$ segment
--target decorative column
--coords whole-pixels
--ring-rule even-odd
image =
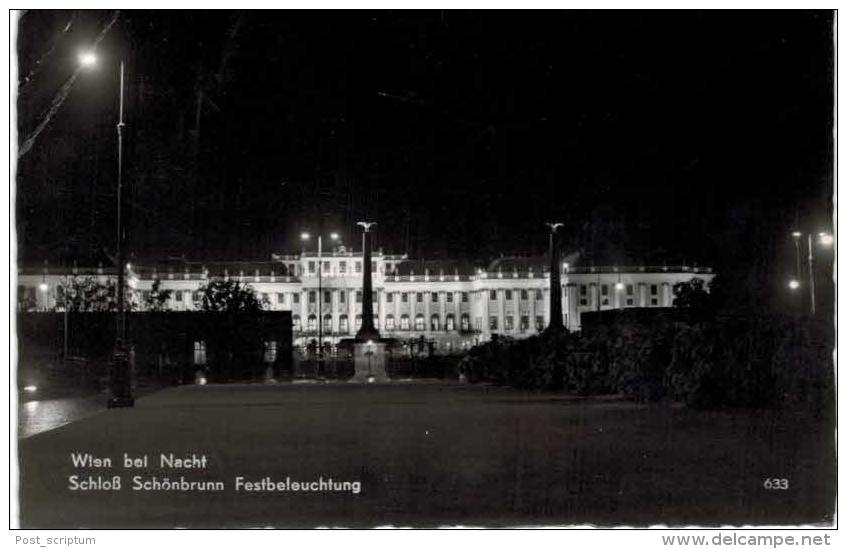
[[[380,335],[374,325],[373,316],[373,295],[372,272],[371,245],[371,235],[370,228],[377,223],[374,222],[358,222],[357,224],[363,227],[363,259],[362,312],[362,322],[360,330],[356,333],[356,339],[360,341],[379,339]]]
[[[546,331],[551,332],[556,332],[564,329],[562,307],[562,300],[559,253],[556,236],[556,230],[564,224],[556,222],[547,224],[550,228],[549,246],[550,248],[550,284],[549,303],[548,307],[550,316],[549,324]]]
[[[387,343],[380,339],[380,333],[374,325],[373,314],[373,289],[372,278],[371,237],[370,228],[376,223],[372,222],[360,222],[357,224],[363,227],[363,258],[362,311],[362,324],[356,335],[353,345],[355,374],[351,382],[366,383],[381,382],[388,381],[386,370],[386,351]]]

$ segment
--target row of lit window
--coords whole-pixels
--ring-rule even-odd
[[[635,302],[634,295],[634,284],[626,284],[623,288],[626,296],[625,301],[626,306],[634,306]],[[579,287],[579,306],[589,306],[588,291],[588,285],[582,284]],[[606,306],[610,305],[609,292],[610,294],[610,285],[606,284],[600,285],[601,305]],[[658,306],[658,284],[650,284],[650,306]]]
[[[456,330],[455,318],[453,314],[446,315],[443,326],[440,315],[434,314],[430,318],[428,327],[424,315],[419,314],[415,316],[413,325],[409,315],[401,315],[398,323],[393,315],[388,314],[381,329],[388,331],[396,330],[407,331],[411,330],[413,326],[415,331],[452,331]],[[506,314],[503,318],[503,331],[515,331],[515,316]],[[349,333],[348,315],[340,315],[338,319],[338,333]],[[322,331],[330,334],[333,330],[333,316],[328,314],[323,317]],[[523,315],[518,318],[518,330],[523,331],[529,331],[531,316]],[[317,316],[309,315],[306,321],[306,331],[311,332],[317,331]],[[470,316],[463,313],[460,317],[459,330],[464,331],[470,330]],[[488,325],[490,330],[495,331],[500,329],[499,317],[491,314]],[[299,333],[303,328],[300,316],[295,314],[292,319],[294,331]],[[535,316],[535,329],[540,332],[544,327],[544,316]],[[362,315],[356,315],[354,329],[357,330],[361,327]],[[481,318],[477,318],[475,329],[481,329]],[[379,328],[379,317],[374,314],[374,324]]]
[[[435,314],[430,317],[429,327],[427,327],[425,316],[418,314],[414,320],[414,330],[419,331],[429,330],[434,331],[456,331],[455,315],[451,314],[446,315],[443,326],[440,315]],[[393,315],[388,314],[385,318],[382,328],[388,331],[400,330],[407,331],[413,329],[409,315],[401,315],[398,322]],[[338,333],[349,333],[348,315],[341,314],[338,318]],[[323,316],[323,331],[330,333],[333,329],[333,316],[328,314]],[[306,321],[306,331],[313,332],[317,330],[317,316],[309,315]],[[468,314],[461,314],[459,328],[465,332],[470,329],[470,318]],[[294,315],[292,319],[294,331],[298,332],[303,329],[300,315]],[[361,327],[362,315],[355,315],[354,328],[356,331]],[[379,316],[374,314],[374,324],[379,326]]]

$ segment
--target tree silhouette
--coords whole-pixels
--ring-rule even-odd
[[[213,280],[201,288],[202,296],[201,304],[203,311],[218,312],[257,312],[262,310],[262,304],[259,300],[254,290],[247,285],[229,278],[228,280]]]

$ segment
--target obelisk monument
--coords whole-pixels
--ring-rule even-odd
[[[373,222],[358,222],[357,224],[363,228],[363,259],[362,308],[362,321],[361,326],[357,333],[353,344],[355,373],[352,382],[380,382],[388,380],[385,367],[387,342],[381,340],[378,329],[374,326],[373,309],[372,254],[371,228],[377,223]]]

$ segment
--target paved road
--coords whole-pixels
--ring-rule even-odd
[[[349,385],[256,385],[172,387],[139,400],[135,408],[106,411],[20,441],[22,525],[29,527],[258,527],[415,525],[646,524],[791,524],[830,521],[835,493],[832,429],[818,418],[764,411],[697,412],[677,407],[574,400],[500,389],[438,384]],[[132,490],[134,476],[153,487],[153,480],[222,483],[223,490],[192,491]],[[347,490],[317,493],[294,492],[289,482],[321,479],[350,482]],[[73,474],[80,480],[121,478],[121,490],[71,490]],[[237,477],[259,484],[267,477],[288,487],[271,492],[237,490]],[[75,452],[113,460],[110,467],[74,467],[70,455]],[[175,469],[160,461],[162,454],[188,458],[206,458],[200,468]],[[790,479],[790,490],[764,490],[763,480],[773,477]],[[145,467],[124,469],[124,453],[133,458],[149,457]],[[353,482],[360,482],[359,494],[352,491]]]

